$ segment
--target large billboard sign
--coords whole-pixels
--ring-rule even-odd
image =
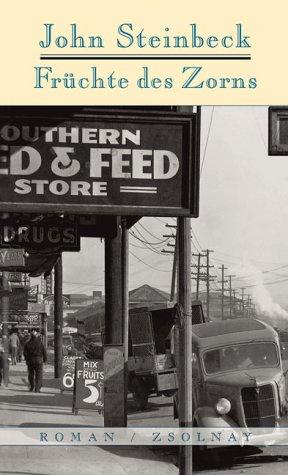
[[[196,152],[195,116],[174,114],[156,117],[117,115],[89,116],[67,118],[43,117],[43,109],[39,117],[17,116],[4,108],[0,108],[0,211],[11,211],[11,204],[16,211],[57,213],[64,212],[83,214],[88,213],[129,215],[198,216],[198,174],[199,165]]]

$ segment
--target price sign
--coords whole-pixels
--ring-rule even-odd
[[[75,366],[75,377],[73,407],[74,412],[81,408],[102,411],[104,408],[104,372],[103,361],[99,360],[87,360],[77,359]]]
[[[73,391],[74,387],[75,362],[75,361],[81,357],[77,356],[64,356],[62,362],[61,388],[60,386],[60,388],[63,393],[64,390],[69,391]]]

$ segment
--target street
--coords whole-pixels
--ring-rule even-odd
[[[10,380],[8,388],[2,387],[0,393],[0,419],[1,425],[29,427],[28,426],[90,426],[94,425],[99,427],[103,426],[103,417],[92,411],[82,411],[76,416],[71,413],[72,401],[72,392],[65,392],[61,394],[55,386],[59,383],[52,377],[53,369],[50,365],[46,366],[43,393],[38,395],[27,392],[27,381],[26,366],[24,362],[10,368]],[[277,446],[275,447],[264,447],[228,448],[210,449],[202,454],[194,456],[193,473],[210,474],[220,474],[232,470],[237,473],[257,473],[265,475],[272,473],[279,474],[288,468],[288,446]],[[131,395],[128,397],[128,427],[177,427],[178,421],[173,419],[173,407],[172,398],[151,396],[146,411],[137,411]],[[68,472],[74,473],[70,457],[84,457],[84,452],[87,466],[92,465],[96,455],[94,449],[99,450],[103,457],[103,448],[72,447],[66,448],[63,454],[63,448],[24,447],[17,449],[20,459],[12,457],[16,467],[22,464],[24,456],[25,463],[29,464],[36,452],[38,458],[40,451],[44,460],[50,450],[58,456],[61,449],[62,465]],[[142,458],[146,460],[149,453],[156,470],[156,461],[167,467],[167,473],[177,473],[178,447],[174,446],[156,446],[145,449]],[[14,473],[11,468],[11,451],[15,451],[15,447],[2,447],[0,451],[1,465],[9,473]],[[110,452],[123,460],[123,452],[127,453],[125,459],[127,464],[128,448],[120,447],[106,448],[106,452]],[[287,419],[282,419],[282,425],[287,425]],[[57,473],[51,460],[50,467]],[[28,474],[36,471],[29,472],[28,466],[25,469]],[[67,454],[67,462],[63,461]],[[155,473],[150,467],[151,474]],[[44,473],[51,473],[48,469]]]
[[[233,473],[244,473],[253,475],[258,473],[262,475],[269,475],[272,473],[276,475],[285,473],[288,467],[288,446],[277,446],[273,447],[264,447],[228,448],[216,449],[215,453],[202,455],[204,456],[199,458],[197,462],[194,458],[193,472],[212,475],[217,473],[219,475],[226,473],[230,470],[233,470]],[[207,449],[213,451],[214,453],[214,449]]]
[[[95,445],[91,446],[74,444],[66,446],[41,446],[32,444],[15,446],[15,440],[11,445],[4,445],[0,446],[1,473],[14,474],[75,475],[75,465],[79,466],[80,473],[84,475],[92,474],[105,475],[108,471],[110,475],[137,475],[139,472],[146,475],[162,475],[178,473],[177,463],[177,456],[173,453],[169,457],[165,451],[154,451],[148,446],[111,446]],[[72,391],[59,392],[60,383],[53,376],[53,368],[50,364],[44,367],[44,378],[41,393],[29,392],[28,387],[26,363],[22,362],[10,367],[8,388],[2,385],[0,389],[0,427],[12,429],[7,433],[11,441],[11,434],[16,429],[17,433],[21,434],[21,429],[35,428],[40,430],[52,428],[77,428],[77,432],[84,428],[103,428],[103,416],[96,411],[90,410],[80,410],[76,416],[72,412],[72,403],[73,395]],[[151,398],[147,411],[140,413],[135,410],[134,402],[129,397],[128,406],[128,425],[137,427],[178,424],[173,423],[171,399],[164,398]]]

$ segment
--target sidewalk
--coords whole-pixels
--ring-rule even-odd
[[[148,447],[118,446],[94,446],[0,446],[0,473],[11,474],[57,475],[64,474],[103,475],[109,473],[109,475],[157,475],[178,474],[178,469],[174,464],[162,455],[161,459],[152,452]],[[103,417],[96,412],[81,410],[76,417],[72,412],[72,393],[65,392],[61,394],[59,390],[59,382],[53,378],[53,366],[45,366],[43,387],[41,393],[30,393],[28,389],[26,363],[19,363],[15,366],[10,366],[9,387],[0,386],[0,427],[37,427],[41,428],[57,426],[66,427],[103,427]]]

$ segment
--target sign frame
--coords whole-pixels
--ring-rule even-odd
[[[104,204],[79,204],[63,203],[63,196],[60,196],[57,203],[47,203],[47,198],[40,203],[28,202],[4,201],[0,202],[0,212],[11,212],[11,206],[15,212],[36,213],[92,214],[132,216],[178,216],[197,217],[199,213],[199,178],[200,174],[199,145],[199,126],[196,119],[196,113],[189,114],[174,112],[159,113],[155,114],[148,112],[140,114],[131,110],[110,112],[85,109],[71,107],[69,115],[69,108],[65,107],[63,109],[46,106],[40,110],[36,107],[5,107],[0,107],[0,119],[14,120],[39,121],[39,122],[47,120],[54,121],[54,126],[57,121],[76,122],[100,122],[104,124],[130,122],[141,125],[146,125],[180,126],[182,135],[182,154],[181,158],[182,170],[182,185],[179,191],[181,205],[175,206]]]
[[[98,413],[102,413],[104,410],[104,386],[105,382],[104,365],[103,360],[92,360],[81,358],[75,360],[75,367],[74,382],[73,393],[72,412],[77,416],[79,409],[98,411]],[[83,381],[85,381],[84,387],[80,385],[80,380],[77,376],[80,364],[84,368],[82,369],[83,375]],[[98,380],[90,378],[91,374],[93,374],[93,366],[96,372],[104,374],[102,379],[100,375]],[[91,364],[92,368],[87,370],[87,373],[89,373],[89,378],[84,377],[85,368],[85,364]],[[87,393],[86,389],[90,390],[90,394],[85,399],[81,399],[83,389]],[[96,387],[94,383],[98,383]],[[86,384],[86,380],[88,383],[90,384]],[[96,396],[96,399],[92,401]],[[99,390],[100,385],[101,383],[101,387]]]
[[[63,391],[74,392],[74,384],[75,372],[76,360],[84,357],[77,356],[63,355],[62,358],[62,365],[60,381],[60,393],[61,393],[65,392]],[[68,379],[74,383],[70,385],[65,384],[65,382]],[[73,361],[74,363],[71,362]]]
[[[76,252],[80,251],[80,238],[78,230],[78,223],[70,221],[69,223],[63,220],[63,223],[49,221],[49,222],[44,221],[39,223],[32,223],[34,222],[17,224],[10,220],[2,220],[0,223],[0,248],[11,249],[23,249],[28,252],[46,249],[54,251]],[[23,231],[26,227],[29,238],[30,239],[31,234],[33,237],[33,229],[38,230],[42,228],[44,236],[42,241],[38,243],[18,237],[22,235],[19,231]],[[73,232],[74,242],[72,243],[64,243],[63,238],[63,233],[68,230]],[[48,238],[49,232],[54,229],[59,233],[59,242],[49,242]],[[8,241],[4,241],[4,228],[13,230],[13,237]]]
[[[0,247],[0,252],[1,256],[4,255],[1,258],[0,267],[0,271],[5,271],[9,272],[9,271],[13,272],[14,270],[18,271],[20,269],[24,269],[26,264],[25,259],[25,250],[22,248],[15,248],[9,247],[11,248]],[[8,264],[4,262],[6,258],[7,255],[8,260]],[[10,260],[12,262],[9,262],[9,258]]]
[[[286,145],[281,146],[279,134],[280,134],[279,127],[279,120],[284,117],[288,125],[288,106],[270,106],[268,110],[268,156],[288,156],[288,139]]]

